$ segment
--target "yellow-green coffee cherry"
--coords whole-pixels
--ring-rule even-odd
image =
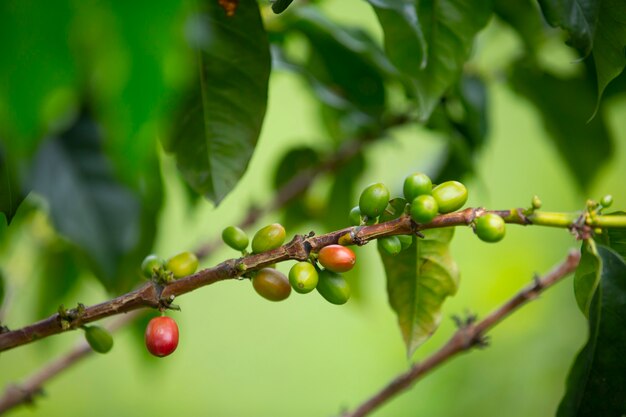
[[[281,272],[275,269],[269,268],[262,268],[252,279],[252,283],[255,290],[258,294],[270,301],[282,301],[289,297],[291,290],[291,286],[286,276]]]
[[[380,246],[384,251],[393,256],[399,254],[402,249],[402,244],[397,236],[389,236],[378,239]]]
[[[319,279],[318,272],[312,264],[308,262],[298,262],[289,270],[289,281],[293,289],[297,292],[302,294],[310,292],[316,288]]]
[[[161,258],[154,254],[149,254],[151,255],[146,256],[142,262],[141,266],[142,274],[147,278],[151,278],[157,270],[161,268],[165,265],[165,261]]]
[[[375,183],[377,184],[372,184],[365,188],[361,194],[359,201],[359,206],[361,213],[369,218],[375,218],[381,215],[387,206],[388,205],[390,196],[389,191],[385,185],[381,183]]]
[[[84,329],[85,333],[85,337],[92,350],[99,353],[106,353],[112,349],[113,343],[113,339],[111,335],[108,331],[101,327],[97,326],[85,326]]]
[[[611,206],[613,202],[613,198],[612,195],[605,195],[601,200],[601,205],[605,208],[607,208]]]
[[[248,235],[241,229],[235,226],[229,226],[224,229],[222,233],[222,238],[225,243],[230,247],[234,249],[239,251],[243,251],[247,248],[249,241]]]
[[[417,196],[424,195],[430,195],[432,192],[432,182],[430,178],[426,174],[422,173],[415,173],[406,177],[404,182],[403,189],[404,196],[407,201],[412,202]]]
[[[431,195],[420,195],[413,200],[411,204],[411,209],[410,211],[412,219],[417,223],[428,223],[434,219],[438,213],[439,207],[435,198]]]
[[[185,251],[174,256],[168,260],[166,265],[166,269],[172,272],[173,276],[176,278],[181,278],[193,274],[197,270],[199,262],[197,257],[193,252]]]
[[[492,213],[486,213],[475,220],[475,233],[483,241],[492,243],[500,241],[505,235],[505,222],[503,218],[496,214]]]
[[[468,198],[468,192],[465,186],[461,183],[457,181],[447,181],[433,188],[432,194],[438,205],[440,213],[447,213],[455,211],[461,208],[466,202]]]
[[[252,252],[256,254],[268,251],[279,247],[284,243],[286,236],[286,232],[283,226],[277,223],[272,224],[261,228],[254,236],[252,242]]]
[[[349,300],[351,293],[350,288],[347,282],[340,274],[327,270],[322,270],[319,274],[319,279],[317,287],[318,292],[330,303],[338,305],[344,304]]]

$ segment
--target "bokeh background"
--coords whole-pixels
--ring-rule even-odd
[[[295,293],[283,303],[272,303],[258,297],[247,280],[220,282],[177,299],[183,311],[170,313],[178,321],[181,334],[179,349],[167,359],[154,359],[147,354],[135,328],[129,327],[115,334],[115,348],[107,355],[91,355],[51,382],[33,407],[23,407],[11,413],[16,416],[172,416],[331,416],[360,403],[409,366],[403,342],[387,300],[384,273],[374,244],[356,249],[360,271],[357,296],[344,306],[332,306],[315,293],[304,296]],[[2,61],[16,56],[15,72],[5,76],[1,92],[14,98],[11,108],[0,112],[23,122],[16,129],[27,136],[29,126],[55,122],[57,103],[76,103],[75,77],[82,55],[70,54],[63,45],[96,39],[102,50],[84,50],[102,59],[101,72],[86,81],[104,97],[128,107],[118,112],[133,121],[120,121],[120,126],[131,126],[127,136],[151,141],[160,135],[159,124],[140,124],[160,100],[190,75],[176,45],[184,36],[184,17],[190,5],[171,1],[155,4],[60,1],[52,5],[10,2],[3,11],[16,26],[4,26],[6,32],[17,30],[19,37],[2,37]],[[490,334],[490,347],[455,358],[376,412],[375,416],[552,416],[563,393],[567,370],[586,337],[586,323],[576,306],[570,278],[507,319]],[[490,129],[486,146],[479,156],[476,174],[465,181],[470,193],[469,205],[500,209],[527,206],[533,194],[541,197],[545,210],[570,211],[583,209],[586,199],[613,193],[617,209],[626,207],[626,97],[614,95],[606,105],[607,122],[615,140],[615,152],[595,177],[587,195],[581,193],[549,139],[537,111],[503,82],[500,71],[520,52],[520,39],[494,18],[479,36],[469,65],[488,77],[489,119]],[[155,140],[164,184],[164,205],[159,215],[155,252],[167,257],[219,235],[223,228],[240,220],[250,204],[270,201],[276,160],[296,145],[308,144],[323,150],[329,147],[315,100],[297,76],[277,70],[271,75],[268,112],[257,148],[244,178],[217,208],[207,202],[192,204],[171,156],[166,155]],[[462,273],[459,293],[445,303],[443,324],[431,340],[421,347],[411,360],[420,360],[443,344],[455,329],[450,316],[471,311],[482,317],[530,281],[534,273],[544,273],[579,244],[563,229],[509,226],[505,240],[496,245],[480,242],[468,228],[458,228],[451,249]],[[356,205],[359,189],[372,182],[382,181],[398,196],[405,174],[435,169],[444,150],[439,139],[427,130],[412,126],[394,130],[392,135],[365,148],[366,168],[352,197]],[[12,298],[5,319],[15,328],[40,318],[34,308],[43,281],[54,279],[37,265],[37,242],[51,232],[45,213],[39,212],[2,247],[2,266],[10,278]],[[71,332],[0,354],[0,386],[20,380],[73,346],[82,335]],[[325,0],[318,6],[336,21],[361,26],[381,41],[382,34],[371,8],[360,0]],[[551,70],[565,74],[578,72],[579,64],[559,35],[545,44],[540,55]],[[87,273],[80,286],[64,296],[68,302],[97,303],[111,296]],[[38,94],[53,102],[36,114],[18,97]],[[201,263],[205,268],[238,254],[224,247]],[[42,79],[39,68],[24,69],[19,60],[28,60],[31,53],[51,75]],[[287,233],[326,232],[319,223],[311,222]],[[258,226],[280,220],[279,212],[265,216]],[[329,188],[323,179],[315,187],[320,195]],[[290,262],[277,267],[287,273]],[[141,19],[148,9],[151,19]]]

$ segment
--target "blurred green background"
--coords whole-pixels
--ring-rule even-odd
[[[69,369],[45,387],[45,395],[32,406],[13,411],[14,416],[108,415],[195,416],[331,416],[358,405],[408,366],[404,345],[387,300],[384,273],[374,244],[356,249],[360,268],[360,296],[342,307],[328,304],[316,293],[304,296],[295,293],[284,303],[271,303],[257,296],[247,280],[220,282],[177,299],[183,311],[170,313],[179,323],[181,338],[177,352],[165,359],[151,359],[132,328],[116,333],[114,350],[106,355],[93,355]],[[51,76],[37,77],[42,68],[32,68],[33,74],[3,73],[1,93],[13,101],[1,101],[0,120],[23,120],[23,125],[13,126],[15,137],[27,138],[33,125],[45,126],[57,119],[55,100],[77,103],[76,85],[84,84],[99,98],[106,120],[120,125],[113,146],[128,147],[131,164],[136,141],[152,141],[161,134],[159,123],[142,123],[175,88],[189,78],[185,59],[174,45],[182,40],[186,4],[167,2],[126,5],[97,2],[61,2],[63,7],[23,7],[28,13],[15,19],[21,31],[19,39],[1,36],[5,55],[27,60],[32,53]],[[564,391],[564,383],[571,361],[586,338],[586,324],[574,301],[571,279],[565,281],[514,315],[491,333],[489,348],[459,356],[377,411],[376,416],[552,416]],[[586,196],[575,186],[557,151],[551,146],[537,110],[503,83],[501,71],[521,47],[518,37],[494,19],[480,35],[469,64],[488,77],[489,141],[479,157],[476,175],[466,181],[471,196],[467,205],[501,209],[527,206],[534,194],[541,196],[545,210],[570,211],[582,209],[586,199],[613,193],[617,209],[626,207],[626,101],[623,95],[610,98],[606,106],[607,123],[616,141],[614,155],[599,172]],[[164,190],[164,205],[158,219],[156,253],[166,257],[218,236],[223,228],[240,220],[251,202],[268,202],[276,160],[294,146],[308,144],[323,150],[329,147],[315,101],[296,75],[275,70],[270,79],[269,106],[262,134],[247,172],[239,184],[217,208],[206,202],[192,205],[171,157],[158,150]],[[565,230],[511,225],[504,240],[496,246],[479,241],[468,228],[458,228],[451,250],[461,269],[461,290],[444,305],[444,321],[435,336],[416,352],[418,361],[443,344],[455,329],[449,316],[472,311],[482,317],[530,281],[535,272],[544,273],[566,256],[568,249],[579,245]],[[445,149],[431,132],[412,126],[395,130],[391,136],[366,147],[367,168],[356,189],[381,180],[398,196],[406,173],[433,170]],[[37,243],[48,234],[46,215],[39,211],[3,248],[1,261],[11,284],[12,297],[6,320],[15,328],[40,318],[32,307],[38,300],[38,285],[51,278],[37,264]],[[0,354],[0,385],[19,381],[67,349],[82,335],[68,333]],[[365,2],[356,0],[326,0],[319,5],[334,20],[366,28],[377,40],[383,37],[373,12]],[[560,42],[547,42],[540,54],[546,65],[563,74],[578,71],[568,48]],[[96,280],[87,275],[79,288],[64,298],[92,305],[110,297]],[[75,81],[82,63],[77,50],[104,60],[90,79]],[[201,264],[205,268],[238,254],[223,247]],[[40,115],[28,107],[28,95],[46,97]],[[287,233],[291,236],[310,231],[327,232],[313,221]],[[65,34],[49,22],[70,28],[73,55],[68,53]],[[277,213],[266,216],[259,226],[281,219]],[[103,51],[81,50],[82,43],[101,46]],[[152,20],[142,20],[141,14],[149,6]],[[107,107],[107,98],[128,107]],[[286,274],[291,263],[277,266]],[[317,186],[322,194],[326,188],[323,180]]]

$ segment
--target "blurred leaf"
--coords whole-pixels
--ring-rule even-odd
[[[470,54],[474,38],[479,31],[486,25],[492,13],[492,0],[478,2],[467,0],[443,0],[436,2],[419,2],[418,9],[418,15],[428,47],[427,63],[425,68],[418,72],[406,74],[413,78],[415,84],[418,110],[420,117],[424,120],[428,119],[442,96],[459,78],[464,64]]]
[[[78,281],[80,271],[70,248],[66,245],[53,245],[47,249],[41,262],[42,268],[42,272],[38,289],[38,301],[36,310],[39,317],[45,317],[58,310],[60,303],[68,306],[75,302],[74,300],[68,299],[68,295],[76,285]]]
[[[24,198],[24,195],[20,183],[18,179],[14,160],[8,156],[7,151],[0,142],[0,213],[3,213],[9,225]]]
[[[385,95],[384,76],[395,72],[382,51],[365,31],[343,27],[331,21],[311,7],[299,8],[295,14],[297,18],[292,25],[306,36],[312,46],[309,58],[305,65],[307,71],[315,82],[324,85],[324,90],[318,85],[313,85],[316,94],[324,93],[325,97],[324,103],[328,104],[334,109],[332,113],[334,120],[330,119],[331,125],[340,123],[341,127],[335,137],[343,138],[355,134],[360,128],[374,125],[378,125],[380,116],[385,108]],[[332,93],[328,94],[329,89]]]
[[[541,15],[541,13],[535,1],[531,0],[495,0],[494,6],[494,10],[497,16],[512,27],[520,35],[520,39],[524,44],[527,50],[534,56],[536,50],[545,38],[544,24]]]
[[[579,78],[560,78],[544,72],[538,72],[519,63],[513,67],[511,82],[516,91],[530,100],[539,111],[551,139],[581,189],[586,190],[601,167],[605,165],[612,154],[614,149],[612,138],[601,113],[592,120],[588,120],[593,111],[594,99],[593,89],[586,80]]]
[[[244,174],[257,143],[266,109],[270,61],[269,46],[257,3],[253,0],[241,0],[233,16],[228,16],[216,0],[203,2],[207,12],[193,17],[188,26],[191,43],[199,49],[197,56],[200,69],[200,85],[195,87],[173,127],[171,136],[164,145],[167,151],[175,154],[179,169],[188,183],[199,193],[217,204],[233,189]]]
[[[33,161],[29,179],[29,184],[33,190],[47,199],[51,218],[57,230],[72,241],[86,254],[100,281],[109,290],[116,288],[118,273],[123,256],[135,247],[139,238],[140,206],[137,197],[128,189],[119,183],[113,174],[110,161],[103,153],[101,133],[98,125],[92,120],[87,112],[83,111],[81,115],[67,131],[55,137],[48,137],[41,145]]]
[[[626,319],[626,263],[611,249],[598,245],[597,250],[600,261],[599,267],[600,281],[589,310],[589,337],[585,345],[576,358],[568,376],[566,392],[558,408],[557,417],[570,417],[621,416],[626,413],[626,362],[623,357],[626,350],[626,332],[624,332],[624,323]]]
[[[365,169],[365,159],[362,153],[358,153],[349,160],[342,163],[340,167],[334,171],[333,175],[334,181],[329,194],[326,204],[326,214],[323,219],[324,224],[328,230],[336,230],[350,226],[348,215],[350,211],[359,202],[355,197],[355,185]]]
[[[5,293],[5,277],[3,272],[0,268],[0,306],[1,308],[4,301]]]
[[[307,146],[303,146],[289,150],[279,163],[274,175],[273,186],[276,191],[280,192],[281,188],[298,175],[318,165],[320,161],[320,154],[314,149]],[[287,230],[296,228],[306,217],[308,211],[305,200],[301,197],[306,191],[306,189],[291,198],[289,202],[283,206],[283,224]]]
[[[587,318],[589,318],[589,310],[595,293],[600,280],[600,273],[602,269],[602,262],[597,252],[596,246],[594,241],[590,239],[582,244],[581,251],[581,258],[574,277],[574,289],[576,300],[580,309]]]
[[[598,88],[597,101],[599,102],[607,85],[622,72],[626,64],[626,56],[623,51],[626,46],[626,28],[623,17],[625,12],[623,0],[540,0],[539,2],[547,21],[553,26],[561,27],[568,32],[571,44],[576,48],[586,57],[591,53],[596,67]]]
[[[379,252],[382,258],[387,278],[387,288],[390,304],[398,317],[398,321],[407,349],[407,355],[411,356],[419,345],[426,341],[436,331],[441,319],[441,308],[446,297],[453,295],[457,292],[459,278],[457,267],[449,252],[449,245],[454,233],[454,228],[442,228],[424,231],[425,238],[418,238],[414,245],[394,256],[389,255],[379,247]]]
[[[402,71],[408,74],[413,74],[424,69],[427,64],[427,46],[418,17],[416,7],[417,2],[413,0],[366,0],[373,6],[384,33],[384,44],[387,55],[393,64]]]

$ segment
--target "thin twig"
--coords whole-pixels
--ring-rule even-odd
[[[535,278],[533,283],[524,288],[512,298],[490,314],[486,318],[475,324],[470,322],[459,328],[443,347],[422,362],[414,364],[409,370],[393,379],[390,383],[351,412],[344,413],[342,417],[361,417],[366,416],[385,403],[410,387],[435,368],[459,354],[475,347],[484,345],[484,337],[487,332],[506,318],[523,305],[534,299],[541,293],[575,270],[580,260],[580,253],[576,251],[571,251],[565,260],[542,278]]]
[[[0,414],[20,404],[32,403],[35,397],[41,393],[45,384],[66,369],[92,352],[92,350],[85,340],[81,340],[72,350],[50,362],[29,377],[22,384],[14,384],[7,387],[4,394],[0,399]],[[113,332],[126,325],[139,316],[140,312],[134,312],[119,317],[107,327],[109,331]]]

